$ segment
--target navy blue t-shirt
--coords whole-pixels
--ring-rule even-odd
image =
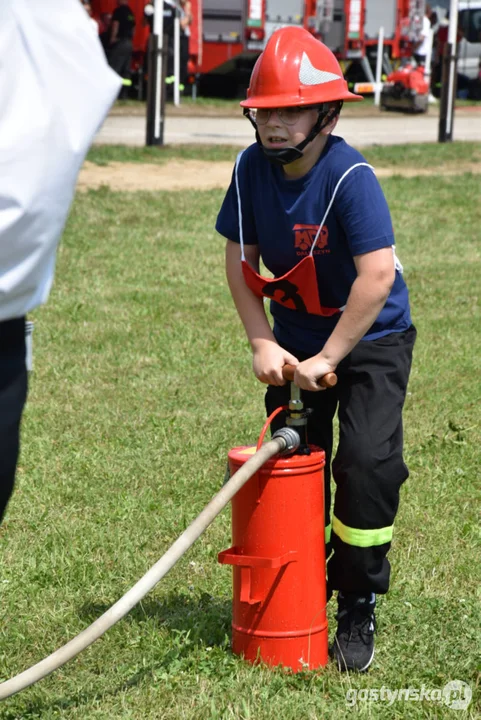
[[[258,244],[263,262],[275,277],[283,275],[308,255],[313,241],[340,178],[353,165],[367,161],[340,137],[329,136],[324,150],[314,167],[303,178],[288,180],[281,169],[269,163],[258,144],[253,144],[242,153],[237,170],[242,214],[243,239],[245,244]],[[321,304],[328,307],[344,307],[352,285],[357,275],[353,257],[394,244],[393,228],[387,203],[372,168],[364,165],[352,170],[341,183],[313,253],[316,269]],[[337,323],[339,316],[325,317],[287,308],[272,300],[270,308],[274,319],[274,334],[280,344],[308,354],[315,354],[320,351]],[[363,340],[371,340],[393,332],[400,332],[409,328],[411,322],[407,287],[398,269],[394,284],[384,307]],[[217,219],[216,230],[230,240],[240,243],[238,201],[234,172],[233,177]]]

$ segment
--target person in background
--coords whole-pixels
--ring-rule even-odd
[[[167,97],[171,100],[173,95],[174,73],[174,39],[175,21],[176,5],[173,0],[164,0],[163,5],[163,38],[164,48],[167,52],[167,57],[165,82],[167,86]]]
[[[120,83],[109,67],[78,0],[49,0],[49,22],[45,22],[44,10],[39,0],[23,0],[19,10],[17,0],[2,0],[1,57],[8,55],[11,64],[0,64],[0,86],[2,90],[2,112],[0,116],[0,154],[2,158],[2,172],[0,176],[0,520],[4,514],[13,490],[19,452],[21,419],[27,396],[26,333],[26,314],[47,300],[53,280],[57,247],[74,194],[78,173],[89,146],[117,93]],[[36,108],[36,112],[25,115],[26,100]],[[58,63],[62,53],[69,59],[68,63]]]
[[[191,32],[190,27],[192,23],[192,6],[190,0],[180,0],[181,15],[180,18],[180,80],[181,90],[184,90],[188,80],[189,41]]]
[[[107,58],[110,48],[110,40],[111,32],[112,14],[105,12],[100,15],[99,28],[99,37],[106,56]]]
[[[424,17],[423,15],[422,28],[420,38],[414,53],[414,57],[418,65],[425,65],[429,42],[429,34],[431,31],[431,17],[432,11],[430,5],[426,2]]]
[[[165,83],[167,87],[167,95],[171,98],[174,79],[174,28],[176,4],[173,0],[163,0],[162,34],[163,36],[162,41],[164,52],[164,57],[166,57],[165,78]],[[152,34],[153,28],[155,9],[155,2],[150,2],[144,6],[144,21],[149,27]],[[146,53],[145,74],[147,73],[147,51]]]
[[[449,19],[450,13],[448,11],[438,29],[435,38],[433,56],[433,77],[435,85],[441,87],[443,79],[443,64],[445,48],[448,41],[449,27]],[[473,81],[467,76],[458,72],[456,83],[456,93],[458,98],[462,99],[466,99],[471,95],[475,95],[477,80]],[[456,43],[458,57],[460,52],[460,44],[464,37],[464,31],[462,26],[458,23]],[[481,65],[481,56],[480,58],[480,67]],[[481,32],[480,34],[480,42],[481,40]]]
[[[133,46],[132,42],[135,25],[135,17],[133,12],[128,3],[128,0],[118,0],[118,5],[112,16],[110,39],[110,47],[108,59],[111,67],[123,80],[123,86],[120,97],[126,97],[128,93],[127,88],[132,84],[131,79],[131,66]]]
[[[172,0],[163,0],[163,45],[166,58],[165,79],[167,98],[172,99],[175,79],[174,72],[174,39],[176,11],[180,11],[179,23],[180,27],[180,35],[179,62],[180,66],[179,89],[184,91],[188,78],[188,69],[190,26],[192,22],[192,13],[190,0],[181,0],[178,4]],[[144,8],[144,21],[149,27],[152,33],[155,8],[154,3],[148,3]],[[144,70],[147,72],[147,62]]]

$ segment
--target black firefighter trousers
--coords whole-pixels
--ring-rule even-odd
[[[0,520],[2,519],[13,489],[19,450],[20,422],[27,395],[27,373],[25,357],[25,318],[0,322]]]
[[[403,439],[402,412],[411,365],[416,331],[413,325],[406,331],[389,335],[373,341],[361,341],[337,367],[338,383],[334,388],[323,391],[301,393],[305,406],[312,409],[308,422],[308,442],[324,449],[326,456],[325,478],[327,579],[329,591],[386,593],[389,587],[390,565],[386,557],[391,545],[394,520],[398,509],[400,487],[409,474],[403,459]],[[267,414],[289,402],[289,384],[282,387],[269,386],[266,395]],[[337,409],[339,422],[339,442],[336,455],[332,461],[333,437],[333,419]],[[336,490],[332,522],[330,515],[330,492],[331,463]],[[272,424],[272,432],[285,425],[285,414],[281,413]],[[301,361],[307,357],[293,348],[286,348]]]

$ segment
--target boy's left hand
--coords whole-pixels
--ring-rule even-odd
[[[326,389],[317,383],[323,376],[336,370],[336,365],[333,365],[320,356],[315,356],[300,363],[296,368],[294,376],[294,381],[297,386],[304,390],[313,391],[320,391]]]

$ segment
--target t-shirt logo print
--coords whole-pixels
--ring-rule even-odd
[[[296,250],[296,254],[305,256],[309,253],[319,228],[319,225],[305,224],[297,224],[293,227],[294,235],[294,246]],[[320,251],[329,252],[329,250],[324,250],[328,244],[328,237],[329,235],[327,226],[325,224],[321,230],[314,250],[314,254],[320,254]]]

